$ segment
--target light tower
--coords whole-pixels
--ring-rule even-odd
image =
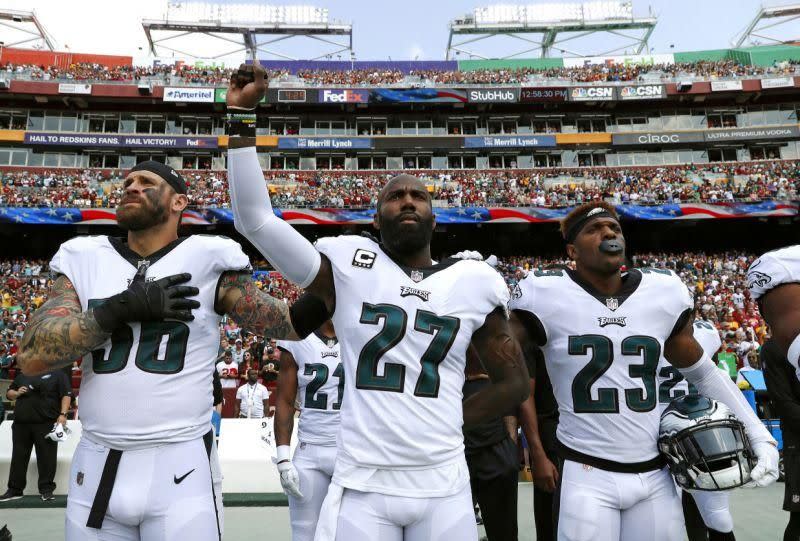
[[[522,49],[514,49],[503,55],[491,55],[496,58],[511,58],[538,53],[543,58],[554,56],[601,56],[633,49],[637,55],[647,51],[647,42],[658,20],[651,12],[648,17],[634,17],[631,1],[594,1],[580,4],[570,3],[547,3],[524,5],[497,5],[473,9],[472,13],[451,21],[446,57],[449,61],[455,52],[483,59],[488,57],[487,53],[472,48],[479,42],[501,36],[508,36],[521,42]],[[604,51],[578,52],[568,42],[601,33],[609,34],[622,39],[622,44],[616,43],[614,48]],[[553,56],[553,51],[561,54]],[[464,45],[471,45],[467,50]]]
[[[158,57],[163,49],[190,57],[218,59],[245,51],[252,58],[256,58],[259,53],[288,60],[297,59],[276,50],[271,45],[293,38],[307,38],[320,44],[326,49],[312,59],[321,59],[345,52],[352,54],[352,25],[329,20],[327,9],[310,6],[278,6],[255,3],[217,4],[202,2],[170,3],[166,17],[162,20],[145,19],[141,22],[147,37],[151,54]],[[210,52],[200,53],[194,50],[179,49],[181,38],[195,37],[199,34],[213,38],[219,46]],[[203,44],[209,46],[212,41],[208,40]]]

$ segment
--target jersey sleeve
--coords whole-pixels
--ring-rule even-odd
[[[766,253],[754,262],[750,267],[747,274],[748,286],[753,298],[758,299],[772,289],[780,285],[791,283],[800,283],[800,244]]]
[[[694,309],[694,301],[693,294],[677,274],[671,272],[665,278],[663,297],[665,304],[669,314],[675,318],[672,324],[671,332],[675,332],[680,329],[684,328],[686,324],[693,320],[692,314]]]
[[[50,262],[50,268],[53,276],[60,275],[64,275],[74,282],[76,259],[80,257],[86,258],[90,249],[89,242],[92,237],[76,237],[62,244]]]
[[[510,294],[509,309],[512,310],[520,310],[535,313],[533,308],[534,304],[534,290],[533,277],[528,275],[514,285]]]
[[[291,341],[280,340],[276,342],[277,348],[282,351],[286,352],[294,356],[293,345],[294,343]]]
[[[214,261],[217,271],[221,273],[230,271],[253,272],[249,259],[242,249],[239,243],[226,237],[216,237],[210,247],[214,249]]]

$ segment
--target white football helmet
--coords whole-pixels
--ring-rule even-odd
[[[53,427],[50,432],[45,437],[59,443],[66,441],[71,431],[68,427],[64,426],[59,423],[55,423]]]
[[[678,485],[687,489],[711,491],[724,490],[742,486],[750,480],[751,469],[755,466],[756,460],[742,422],[738,420],[730,409],[722,403],[699,395],[688,395],[674,399],[661,415],[658,447]]]

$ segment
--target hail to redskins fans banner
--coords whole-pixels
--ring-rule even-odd
[[[639,220],[720,219],[797,216],[800,203],[781,201],[766,201],[752,204],[740,203],[699,204],[694,203],[647,206],[633,205],[617,205],[616,209],[619,215],[626,219]],[[459,208],[434,208],[437,223],[464,224],[497,223],[551,222],[564,218],[572,208],[520,207],[459,207]],[[75,225],[112,225],[116,223],[115,209],[0,207],[0,224]],[[275,214],[289,223],[297,225],[343,225],[372,223],[375,209],[274,209]],[[200,225],[233,224],[232,210],[225,208],[205,208],[183,212],[183,225]]]

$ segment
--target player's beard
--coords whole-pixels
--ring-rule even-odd
[[[416,253],[430,245],[432,239],[434,218],[433,214],[427,217],[421,217],[419,222],[407,223],[401,223],[401,215],[393,219],[381,219],[380,228],[381,240],[390,252],[400,255],[407,255]]]
[[[117,211],[117,217],[118,225],[123,229],[129,231],[142,231],[164,223],[168,220],[169,214],[165,206],[161,200],[161,192],[156,190],[151,189],[143,191],[143,196],[138,198],[139,206],[130,206],[124,205],[119,207]]]

